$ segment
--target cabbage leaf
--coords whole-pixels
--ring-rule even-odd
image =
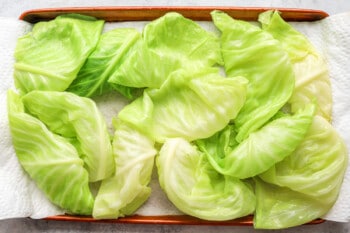
[[[304,224],[321,217],[328,212],[330,207],[329,204],[325,203],[321,200],[318,200],[310,196],[292,190],[288,188],[267,183],[255,177],[256,210],[255,211],[253,223],[255,229],[278,229],[296,226]]]
[[[207,161],[206,156],[195,147],[185,140],[180,138],[173,138],[165,141],[156,159],[156,163],[158,170],[159,182],[171,202],[180,210],[189,215],[208,220],[227,220],[245,216],[254,212],[255,206],[255,196],[252,189],[249,184],[235,178],[224,176],[216,172]]]
[[[102,181],[101,185],[97,194],[93,211],[93,217],[97,219],[112,219],[133,214],[149,197],[151,190],[148,186],[150,181],[154,162],[154,158],[157,152],[154,146],[154,142],[138,131],[130,127],[124,123],[118,120],[114,122],[116,129],[113,141],[113,151],[115,158],[116,168],[113,176]]]
[[[56,19],[46,22],[40,22],[35,24],[31,32],[18,39],[14,55],[16,60],[14,74],[15,87],[22,93],[26,93],[35,90],[41,90],[62,91],[66,89],[76,77],[80,69],[97,44],[105,21],[95,19],[91,17],[74,14],[60,15]]]
[[[89,182],[99,181],[112,175],[115,169],[110,136],[108,132],[105,120],[94,102],[90,98],[81,97],[69,92],[39,91],[33,91],[23,96],[23,103],[30,113],[36,116],[47,125],[51,131],[64,137],[77,139],[78,151],[81,152],[81,156],[89,173]]]
[[[222,63],[219,40],[214,34],[205,30],[195,22],[186,18],[176,12],[171,12],[147,24],[143,31],[142,37],[132,49],[122,65],[116,71],[109,80],[110,83],[124,86],[141,88],[146,87],[159,88],[172,72],[177,70],[186,68],[192,71]]]
[[[296,112],[297,110],[302,108],[309,103],[316,100],[318,107],[317,115],[322,116],[329,121],[331,120],[332,108],[332,94],[328,66],[325,60],[322,56],[314,47],[305,36],[296,30],[289,24],[283,20],[278,11],[267,11],[259,15],[259,21],[261,22],[263,30],[269,33],[277,40],[281,43],[284,49],[288,54],[292,62],[296,80],[295,89],[291,98],[288,102],[290,103],[292,112]]]
[[[51,132],[41,121],[25,112],[23,104],[18,94],[10,90],[8,93],[8,116],[13,145],[20,163],[24,169],[36,183],[38,187],[42,190],[50,201],[65,210],[69,213],[85,215],[90,215],[92,212],[94,200],[89,188],[88,178],[88,174],[83,166],[84,162],[80,159],[77,151],[73,145],[65,138]]]
[[[268,33],[262,30],[258,27],[248,22],[234,19],[225,13],[218,11],[212,11],[213,22],[222,33],[220,38],[221,42],[221,48],[226,74],[233,77],[238,76],[243,76],[249,80],[247,91],[247,100],[238,115],[234,121],[237,131],[237,141],[240,142],[247,138],[250,133],[255,131],[267,122],[289,99],[294,89],[294,75],[291,63],[287,54],[283,49],[279,42]]]
[[[287,157],[282,161],[276,164],[260,176],[264,181],[281,186],[287,187],[298,192],[308,195],[330,206],[334,204],[338,196],[348,161],[347,149],[344,141],[326,119],[316,115],[311,126],[302,142],[291,155]]]
[[[302,141],[304,138],[312,122],[315,110],[315,105],[310,105],[293,115],[287,115],[283,117],[280,117],[268,123],[259,130],[250,134],[248,138],[236,146],[226,148],[227,153],[217,152],[217,145],[214,143],[210,143],[211,139],[208,139],[209,143],[204,140],[199,143],[201,150],[203,150],[207,156],[211,164],[219,173],[242,179],[252,177],[267,170],[276,163],[281,161],[293,152]],[[226,139],[224,145],[231,143],[235,145],[235,141],[232,142],[231,132]]]
[[[80,70],[76,78],[67,90],[81,96],[90,97],[96,95],[100,95],[112,89],[111,85],[107,81],[110,77],[119,67],[127,57],[129,52],[138,39],[140,39],[141,35],[136,29],[128,28],[118,28],[102,34],[96,48],[88,58],[84,65]],[[124,91],[120,90],[120,92],[129,98],[132,98],[132,90],[126,87],[122,87],[129,91]],[[119,90],[117,85],[115,89]]]
[[[164,142],[166,138],[177,137],[182,137],[189,141],[209,137],[226,126],[230,120],[236,116],[244,103],[245,99],[247,80],[241,77],[229,78],[225,78],[218,74],[218,70],[214,68],[207,68],[200,72],[194,73],[184,70],[173,72],[160,89],[151,89],[145,90],[143,96],[137,99],[120,111],[118,115],[120,119],[144,133],[146,135],[158,142]]]

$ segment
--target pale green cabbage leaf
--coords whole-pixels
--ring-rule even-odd
[[[288,102],[290,103],[292,112],[295,112],[311,102],[316,101],[318,105],[317,115],[322,116],[329,121],[331,120],[332,108],[332,93],[328,66],[325,60],[319,52],[315,48],[306,37],[295,29],[288,23],[283,20],[278,11],[267,11],[259,15],[259,21],[261,22],[263,30],[269,33],[277,40],[281,43],[284,49],[288,54],[292,62],[296,80],[295,89],[292,96]]]
[[[289,188],[298,192],[306,194],[330,206],[332,206],[337,199],[347,165],[348,161],[348,155],[346,146],[343,140],[329,122],[320,116],[315,116],[311,126],[302,142],[291,155],[287,157],[282,161],[276,164],[260,176],[264,181]]]
[[[23,104],[18,94],[10,90],[8,93],[8,116],[13,145],[19,161],[23,168],[36,183],[38,187],[42,190],[51,202],[67,211],[68,213],[86,215],[91,215],[94,203],[94,198],[89,189],[88,176],[88,172],[83,168],[84,163],[79,157],[78,153],[74,146],[65,138],[51,132],[41,121],[25,112]]]
[[[222,58],[220,52],[220,46],[219,39],[212,33],[207,31],[195,22],[175,12],[171,12],[147,24],[143,30],[142,37],[132,49],[125,61],[108,81],[111,83],[131,87],[136,87],[140,88],[144,87],[159,88],[172,72],[177,70],[186,68],[192,71],[222,63]]]
[[[157,152],[154,146],[154,142],[138,131],[130,127],[121,121],[117,120],[115,124],[116,129],[113,141],[113,150],[115,158],[116,168],[113,176],[102,181],[101,185],[97,194],[93,211],[93,217],[97,219],[113,219],[133,214],[148,198],[151,192],[150,186],[148,187],[151,177],[154,162],[154,158]]]
[[[297,192],[285,187],[282,187],[267,183],[255,177],[256,209],[254,215],[254,221],[253,219],[254,228],[259,229],[279,229],[297,226],[304,224],[321,217],[328,212],[330,207],[329,204],[325,203],[321,200],[318,200],[302,193]]]
[[[206,155],[211,164],[216,170],[222,174],[242,179],[252,177],[267,170],[276,163],[281,161],[293,152],[303,140],[312,122],[315,110],[315,105],[310,105],[293,115],[287,115],[276,119],[268,123],[259,130],[249,135],[249,137],[237,145],[233,137],[236,133],[231,131],[226,132],[227,135],[220,145],[227,148],[217,150],[217,144],[213,143],[213,139],[207,139],[197,142]],[[227,146],[231,144],[234,146]],[[213,137],[217,137],[215,134]]]
[[[129,55],[129,52],[136,41],[140,39],[141,35],[136,29],[130,28],[118,28],[102,34],[97,46],[90,56],[89,56],[84,65],[80,70],[76,78],[67,90],[81,96],[90,97],[96,95],[100,95],[111,90],[112,86],[107,81],[110,77],[119,67]],[[112,85],[128,98],[133,98],[133,92],[131,88],[125,87],[121,87],[117,85]]]
[[[120,119],[139,130],[158,142],[164,142],[166,138],[178,137],[182,137],[190,141],[211,136],[216,132],[222,129],[227,125],[229,121],[235,117],[245,102],[247,80],[241,77],[231,78],[225,78],[218,74],[218,70],[214,68],[207,68],[200,72],[194,73],[184,70],[173,72],[160,89],[151,89],[145,90],[143,96],[137,99],[120,111],[118,115]]]
[[[114,161],[110,136],[108,132],[106,123],[104,118],[94,102],[90,98],[81,97],[69,92],[39,91],[33,91],[23,96],[23,103],[30,113],[38,117],[41,121],[45,123],[51,131],[64,137],[77,139],[76,145],[79,147],[78,151],[81,152],[81,156],[89,173],[89,181],[94,182],[104,179],[112,175],[115,169]]]
[[[235,178],[224,176],[216,172],[207,161],[206,156],[195,147],[185,140],[181,138],[173,138],[165,141],[156,159],[156,163],[158,170],[159,181],[162,188],[171,202],[180,210],[185,213],[202,219],[219,221],[232,219],[252,214],[255,208],[255,196],[251,187],[249,184]]]
[[[247,100],[238,115],[234,121],[237,131],[237,141],[241,142],[248,137],[250,133],[258,129],[268,121],[286,103],[292,94],[294,87],[294,75],[291,63],[287,54],[283,49],[280,43],[269,34],[258,27],[248,22],[234,19],[225,13],[218,11],[212,11],[213,22],[222,33],[220,38],[221,42],[221,49],[224,62],[225,71],[228,76],[243,76],[249,80],[247,91]]]
[[[14,79],[16,88],[22,93],[26,93],[35,90],[43,90],[62,91],[66,89],[76,77],[80,69],[97,44],[105,21],[95,19],[87,16],[69,14],[59,16],[55,19],[47,22],[40,22],[35,24],[31,32],[18,39],[14,55],[16,60],[14,67]]]

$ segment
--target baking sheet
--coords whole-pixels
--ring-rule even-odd
[[[328,17],[327,13],[319,10],[305,9],[271,8],[247,7],[163,7],[84,7],[62,8],[35,9],[24,12],[19,18],[30,23],[35,23],[41,21],[51,20],[61,14],[70,13],[76,13],[88,15],[111,22],[146,21],[152,20],[162,16],[168,12],[174,11],[179,13],[188,18],[199,21],[211,21],[210,11],[215,10],[220,10],[224,11],[236,19],[255,21],[260,13],[264,11],[273,9],[278,10],[282,13],[281,16],[287,21],[316,21]],[[44,219],[49,220],[72,221],[91,222],[129,223],[152,224],[171,224],[194,225],[232,225],[249,226],[253,225],[253,216],[249,216],[227,221],[208,221],[185,215],[179,214],[174,215],[163,215],[147,216],[135,215],[112,220],[98,220],[91,218],[93,217],[65,215],[51,216]],[[316,219],[308,224],[320,224],[326,220],[320,219]]]

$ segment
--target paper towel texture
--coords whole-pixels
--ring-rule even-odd
[[[30,25],[14,19],[0,18],[0,68],[0,77],[2,81],[0,85],[0,129],[3,135],[0,141],[0,211],[0,219],[19,217],[27,217],[38,218],[63,213],[59,209],[53,206],[36,187],[23,171],[18,163],[11,144],[7,120],[6,103],[6,92],[13,84],[12,74],[14,61],[13,54],[17,38],[30,30]],[[333,91],[333,125],[343,137],[350,149],[350,90],[350,64],[347,64],[350,56],[350,43],[346,42],[350,40],[350,13],[332,16],[320,21],[309,23],[292,23],[296,28],[307,36],[315,46],[325,57],[330,67],[330,73]],[[151,184],[152,194],[148,201],[136,213],[140,215],[173,215],[182,214],[168,200],[160,188],[158,182],[156,172],[153,173]],[[350,221],[350,172],[348,168],[338,201],[330,212],[323,218],[341,222]],[[128,102],[117,94],[111,94],[106,96],[94,98],[109,123],[122,107]],[[130,23],[106,23],[105,31],[118,27],[130,27],[137,28],[141,31],[146,22],[132,22]],[[211,22],[200,22],[202,26],[208,30],[217,31]],[[110,123],[109,129],[112,133],[113,129]]]

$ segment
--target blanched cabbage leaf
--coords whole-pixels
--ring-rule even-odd
[[[95,19],[87,16],[69,14],[59,16],[55,19],[47,22],[40,22],[34,25],[33,31],[18,39],[14,55],[16,60],[14,75],[15,86],[22,93],[26,93],[35,90],[41,90],[62,91],[66,89],[76,77],[80,69],[89,55],[94,49],[99,39],[105,21]]]
[[[222,63],[219,40],[214,34],[205,30],[195,22],[186,18],[176,12],[171,12],[147,24],[143,31],[142,38],[132,50],[125,61],[109,80],[110,83],[126,86],[140,88],[144,87],[159,88],[168,77],[170,73],[179,69],[199,70],[204,67],[210,67],[218,63]]]
[[[167,139],[159,152],[159,156],[156,159],[160,184],[170,200],[178,209],[189,215],[208,220],[227,220],[245,216],[254,212],[255,206],[255,196],[249,184],[234,178],[221,175],[214,170],[208,162],[205,155],[194,146],[182,138]]]
[[[218,11],[213,11],[212,14],[213,21],[217,28],[222,32],[221,37],[221,48],[226,74],[233,77],[238,76],[243,76],[249,80],[247,91],[247,99],[242,109],[234,121],[237,131],[237,141],[240,142],[247,138],[250,133],[258,129],[268,121],[288,100],[292,94],[294,87],[294,75],[291,63],[287,54],[279,42],[268,33],[262,30],[258,27],[248,22],[233,19],[225,13]]]
[[[278,229],[291,227],[301,225],[321,217],[328,212],[330,208],[329,204],[325,203],[321,200],[317,200],[307,195],[297,192],[285,187],[281,187],[267,183],[257,178],[255,180],[256,208],[254,216],[254,228],[261,229]]]
[[[343,179],[348,159],[348,155],[345,143],[328,121],[319,116],[315,116],[311,126],[304,139],[292,154],[271,168],[260,176],[264,181],[289,188],[298,192],[306,194],[320,201],[329,206],[333,205],[337,198]]]
[[[130,215],[140,207],[149,197],[151,190],[148,186],[150,181],[154,162],[154,158],[157,152],[154,146],[154,142],[138,131],[128,126],[122,122],[116,120],[115,125],[116,129],[113,142],[113,150],[115,157],[116,168],[115,173],[113,176],[102,181],[100,188],[96,197],[93,213],[93,217],[99,219],[111,219],[121,217],[126,215]]]
[[[189,141],[209,137],[226,126],[230,120],[236,116],[244,103],[245,99],[247,80],[241,77],[229,78],[225,78],[219,75],[217,69],[213,68],[207,68],[197,73],[193,73],[186,70],[180,70],[172,73],[160,89],[153,89],[145,90],[143,96],[137,99],[119,112],[119,118],[158,142],[164,142],[166,138],[181,137]]]
[[[19,96],[15,92],[10,90],[8,93],[8,116],[13,145],[20,163],[24,169],[36,183],[38,187],[42,190],[50,201],[70,213],[85,215],[90,215],[92,212],[94,200],[89,188],[87,171],[83,168],[83,162],[80,158],[74,146],[69,143],[66,139],[49,131],[41,121],[25,112],[23,104]]]
[[[23,103],[30,113],[38,117],[41,121],[45,123],[51,131],[64,137],[71,138],[76,138],[79,152],[81,152],[81,156],[84,161],[86,169],[89,173],[89,181],[93,182],[101,180],[112,175],[115,169],[114,160],[112,152],[111,138],[108,132],[105,120],[94,102],[90,99],[78,96],[72,93],[65,92],[43,91],[32,91],[23,97]]]
[[[96,48],[88,58],[84,65],[80,70],[76,78],[67,90],[81,96],[86,96],[88,97],[96,95],[100,95],[112,88],[107,81],[113,73],[121,65],[128,55],[128,53],[137,40],[140,39],[141,35],[136,29],[128,28],[118,28],[102,34],[100,39]],[[130,88],[122,87],[130,91],[126,92],[120,91],[125,95],[130,98],[132,97],[132,92]]]
[[[318,110],[317,115],[321,115],[330,122],[332,110],[332,95],[329,75],[328,66],[324,58],[318,52],[305,36],[296,30],[289,24],[283,20],[278,11],[267,11],[259,15],[259,21],[261,22],[263,30],[269,33],[277,40],[281,43],[284,49],[288,54],[292,62],[296,80],[294,93],[289,101],[292,112],[295,112],[316,99],[318,106]]]
[[[227,153],[222,154],[215,143],[210,143],[211,139],[210,138],[208,144],[205,139],[199,143],[201,150],[203,150],[211,164],[219,173],[242,179],[252,177],[267,170],[276,163],[282,160],[292,153],[303,140],[312,122],[315,110],[315,105],[310,105],[298,112],[294,115],[281,117],[270,122],[259,130],[249,135],[249,137],[235,147],[228,147]],[[233,141],[231,136],[225,139],[223,146]]]

